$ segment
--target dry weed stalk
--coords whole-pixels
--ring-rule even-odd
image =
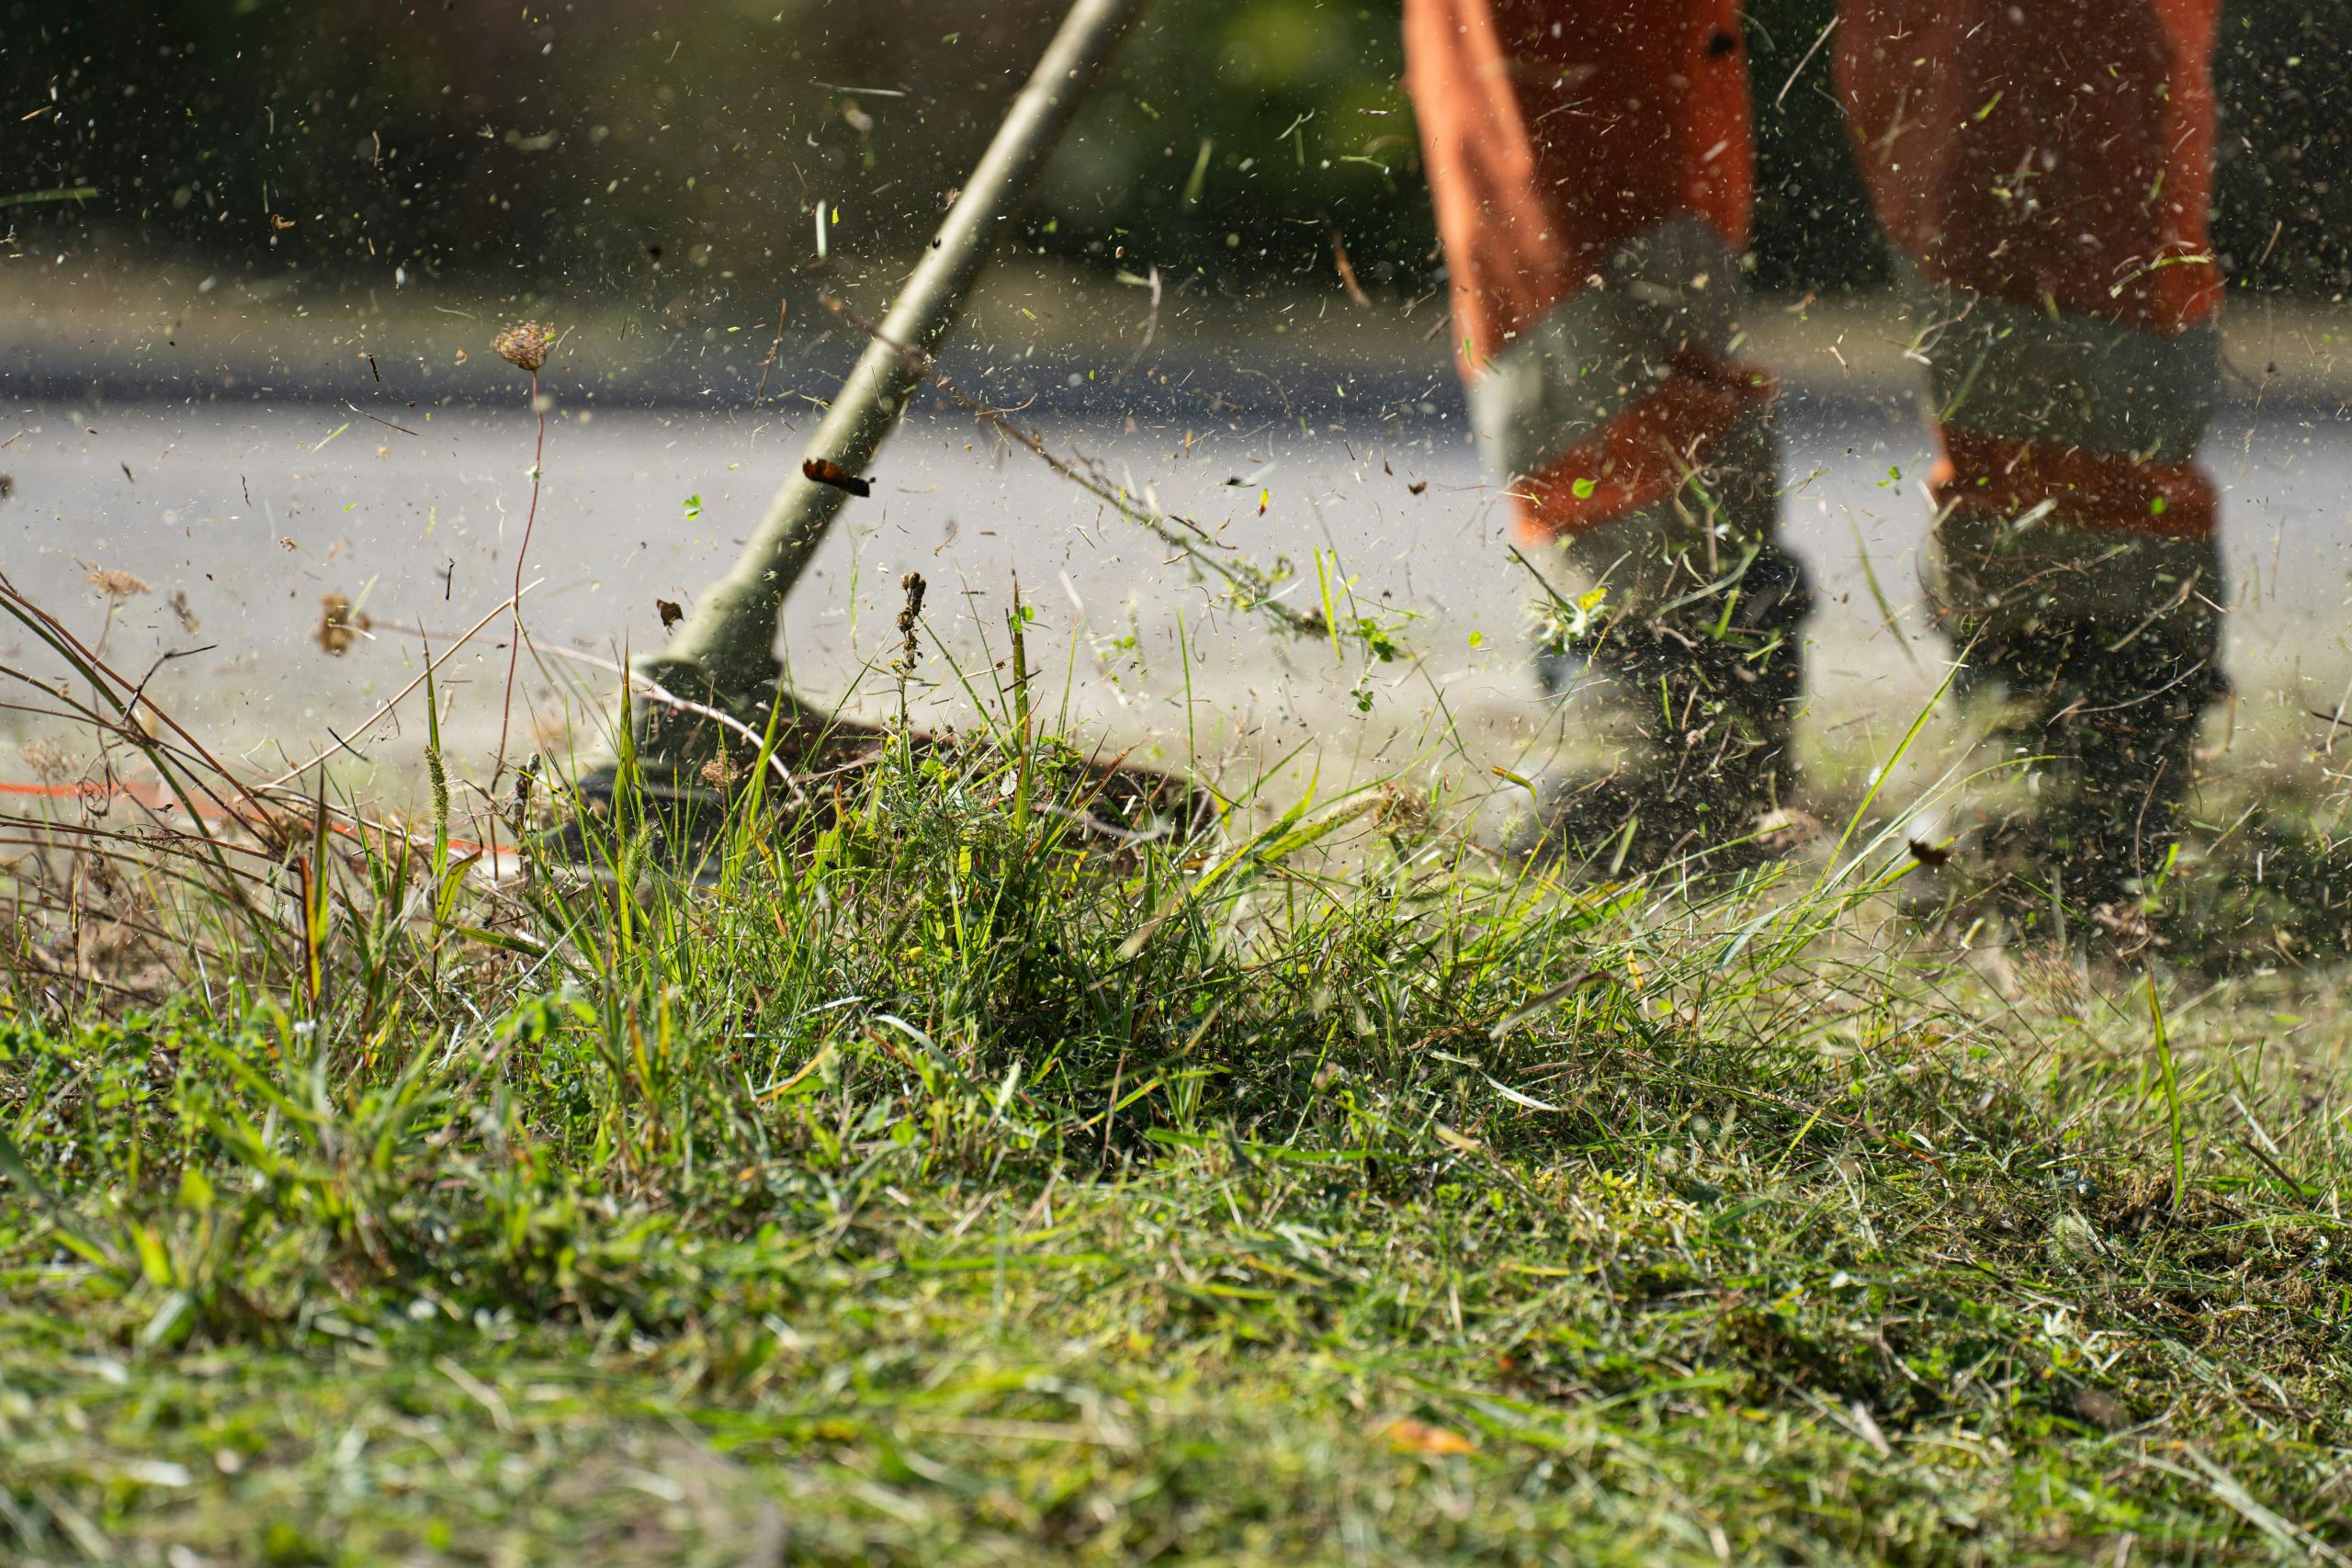
[[[900,653],[892,667],[896,677],[901,728],[906,722],[909,682],[919,659],[920,650],[918,635],[922,610],[927,588],[926,580],[918,572],[909,572],[902,577],[901,585],[905,597],[903,607],[896,618],[896,626],[901,638]]]
[[[132,573],[119,569],[105,568],[80,561],[76,562],[84,567],[85,581],[105,599],[106,610],[99,635],[94,648],[104,649],[117,607],[127,599],[152,592],[151,585]]]
[[[0,572],[0,609],[86,686],[86,696],[60,695],[62,683],[4,665],[0,674],[65,705],[54,716],[80,722],[100,741],[85,769],[53,739],[28,743],[24,761],[48,789],[38,805],[0,813],[0,1013],[13,1001],[63,1018],[93,1004],[103,1009],[155,1005],[191,983],[191,960],[208,986],[224,981],[277,990],[322,960],[328,933],[354,922],[400,922],[415,915],[410,900],[383,889],[404,883],[411,863],[433,840],[324,795],[246,781],[148,693],[150,676],[116,669],[94,645],[24,595]],[[343,605],[322,623],[347,638],[360,620]],[[447,834],[447,779],[437,779],[436,821]],[[448,659],[506,606],[503,605],[440,655]]]
[[[493,793],[503,773],[510,728],[514,689],[525,632],[521,605],[523,581],[542,490],[547,404],[540,392],[540,373],[555,339],[549,325],[526,321],[502,331],[493,340],[493,351],[530,376],[530,404],[537,421],[533,465],[530,471],[531,493],[524,535],[517,551],[514,580],[514,631],[502,707],[501,729],[491,784]]]

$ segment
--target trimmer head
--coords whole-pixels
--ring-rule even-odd
[[[871,493],[865,470],[900,419],[920,378],[916,366],[947,333],[964,299],[1011,225],[1007,220],[1033,189],[1048,156],[1148,0],[1077,0],[970,175],[808,442],[803,459],[747,538],[734,566],[678,617],[665,647],[633,662],[635,677],[739,713],[757,705],[765,718],[769,694],[785,691],[774,655],[777,614],[846,502]],[[645,796],[692,806],[729,793],[727,751],[741,754],[756,748],[707,724],[695,736],[680,710],[645,704],[627,719]],[[786,715],[777,752],[784,772],[816,773],[855,763],[858,750],[881,745],[883,732],[813,715],[796,704]],[[583,797],[612,796],[616,767],[607,766],[582,782]],[[1174,781],[1114,792],[1130,802],[1164,797]],[[780,799],[792,799],[797,790],[779,776]]]
[[[533,839],[526,856],[541,866],[601,876],[612,874],[618,844],[642,834],[648,862],[707,882],[723,869],[716,851],[730,824],[756,812],[765,838],[790,831],[815,814],[830,818],[842,796],[876,767],[919,766],[928,757],[965,764],[999,746],[984,730],[945,735],[893,728],[846,719],[786,695],[770,725],[745,725],[769,743],[764,762],[748,737],[729,730],[718,745],[709,722],[673,713],[638,726],[638,735],[670,744],[594,768],[577,781],[572,819]],[[1053,767],[1053,786],[1035,802],[1039,814],[1062,825],[1069,841],[1113,854],[1160,840],[1183,841],[1212,827],[1219,818],[1216,800],[1208,791],[1170,773],[1127,763],[1121,756]]]

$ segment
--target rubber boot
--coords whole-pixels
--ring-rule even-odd
[[[1650,870],[1698,853],[1718,870],[1754,864],[1780,848],[1758,831],[1758,818],[1777,809],[1797,778],[1792,726],[1803,694],[1800,629],[1813,604],[1812,590],[1803,565],[1774,544],[1765,542],[1723,590],[1539,643],[1534,668],[1545,694],[1556,700],[1600,700],[1620,718],[1626,756],[1616,770],[1559,786],[1547,805],[1541,848],[1603,876]]]
[[[1980,660],[2007,693],[1996,743],[2026,773],[2022,806],[1989,826],[1985,849],[2018,924],[2030,934],[2041,932],[2072,912],[2129,951],[2145,944],[2144,902],[2179,836],[2183,806],[2194,783],[2194,750],[2201,715],[2229,689],[2218,668],[2218,618],[2208,615],[2125,642],[2089,626],[2020,637]]]

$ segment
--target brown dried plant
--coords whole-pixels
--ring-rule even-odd
[[[493,340],[492,349],[510,363],[536,376],[542,368],[554,341],[552,327],[547,324],[526,321],[503,330]]]
[[[83,563],[85,568],[85,581],[108,600],[117,602],[153,592],[151,585],[129,571],[118,569],[101,568]]]
[[[74,773],[74,761],[59,743],[47,737],[26,742],[21,749],[21,755],[37,780],[47,785],[55,785]]]
[[[531,376],[530,400],[537,421],[529,508],[515,559],[513,606],[514,636],[509,644],[510,659],[502,706],[501,730],[492,773],[493,786],[504,771],[520,648],[526,636],[521,602],[526,564],[533,536],[542,488],[547,403],[539,392],[539,376],[555,339],[551,325],[526,321],[503,329],[493,340],[493,351]]]

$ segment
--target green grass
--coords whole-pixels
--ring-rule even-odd
[[[453,878],[441,832],[317,831],[350,806],[200,843],[88,840],[68,817],[15,870],[0,1032],[0,1551],[27,1562],[599,1562],[2341,1561],[2352,1379],[2342,976],[2329,970],[2101,984],[2064,963],[2016,961],[2006,998],[1964,952],[1890,917],[1883,885],[1814,860],[1745,886],[1560,888],[1473,851],[1435,778],[1406,778],[1205,839],[1088,850],[1073,834],[1079,754],[1008,719],[928,757],[896,747],[794,818],[747,807],[719,842],[707,886],[656,874],[625,794],[601,881],[488,892]],[[193,797],[225,788],[191,749],[118,734]]]

